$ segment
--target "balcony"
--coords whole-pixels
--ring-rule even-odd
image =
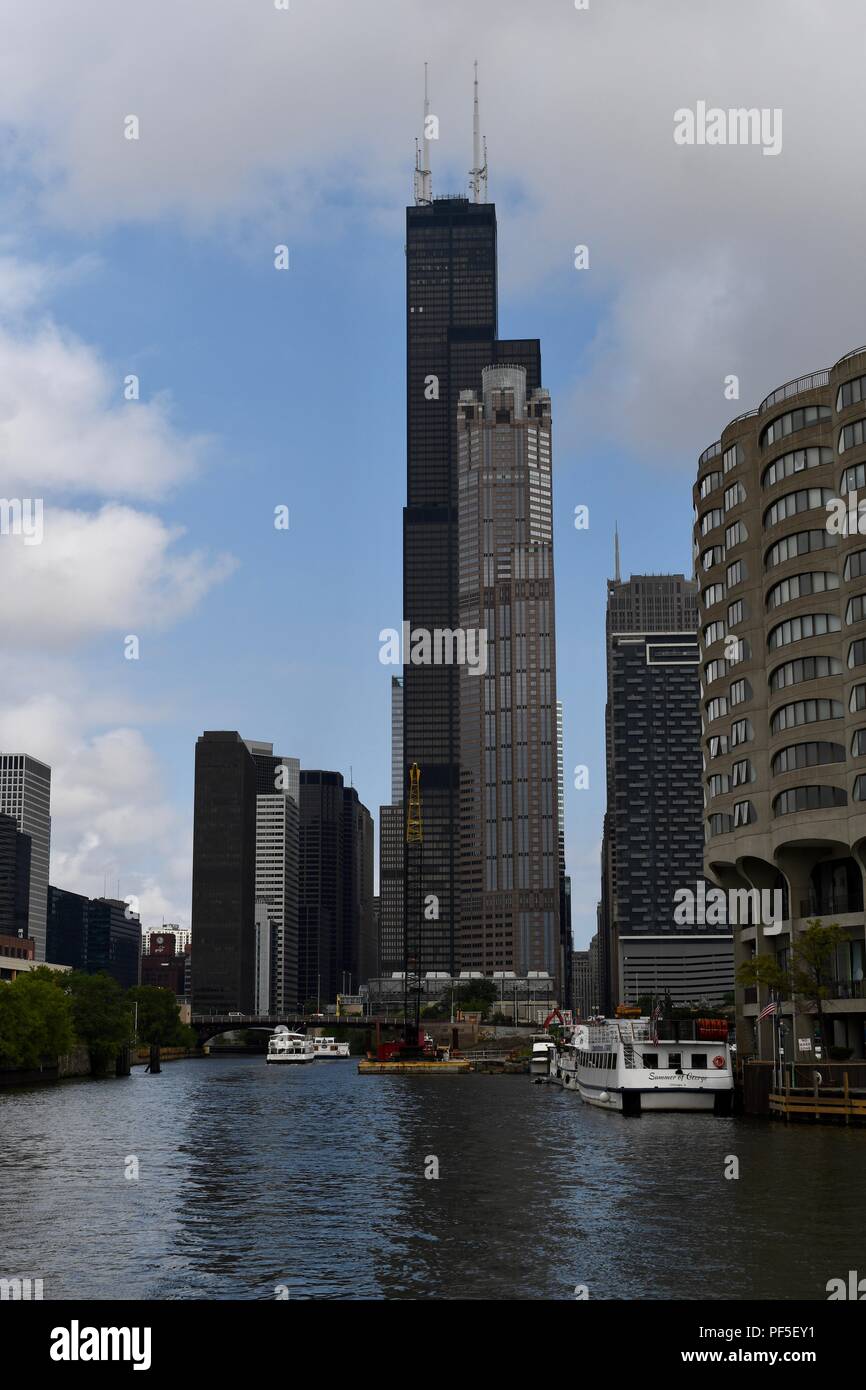
[[[829,915],[859,912],[863,912],[863,904],[854,897],[856,896],[844,889],[831,891],[828,895],[823,897],[820,903],[816,897],[810,897],[799,902],[800,918],[825,918]]]

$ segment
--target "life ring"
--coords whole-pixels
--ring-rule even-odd
[[[713,1065],[718,1069],[722,1069],[725,1067],[726,1063],[724,1056],[718,1055],[713,1058]]]

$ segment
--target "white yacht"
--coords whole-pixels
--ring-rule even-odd
[[[319,1059],[324,1058],[348,1058],[351,1054],[348,1041],[338,1041],[333,1037],[314,1037],[312,1041],[314,1045],[315,1057]]]
[[[299,1033],[290,1031],[285,1025],[279,1025],[269,1041],[266,1059],[266,1063],[295,1064],[313,1062],[316,1057],[314,1040]]]
[[[578,1093],[587,1104],[632,1115],[650,1111],[708,1111],[718,1114],[729,1114],[734,1087],[727,1021],[719,1019],[600,1019],[576,1025],[567,1040],[560,1044],[551,1065],[551,1080]]]

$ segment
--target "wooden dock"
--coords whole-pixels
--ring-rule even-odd
[[[473,1063],[463,1058],[450,1060],[385,1061],[361,1060],[358,1064],[359,1075],[425,1074],[438,1073],[443,1074],[471,1072]]]
[[[787,1122],[793,1119],[811,1119],[818,1121],[832,1120],[860,1124],[866,1123],[866,1091],[860,1089],[852,1090],[849,1085],[848,1074],[844,1073],[842,1087],[823,1087],[815,1083],[811,1088],[786,1086],[783,1090],[771,1090],[769,1098],[770,1114],[784,1118]]]

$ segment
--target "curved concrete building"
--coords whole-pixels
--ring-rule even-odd
[[[820,1041],[864,1057],[864,869],[866,865],[866,523],[840,526],[841,500],[856,505],[855,491],[866,499],[866,346],[842,358],[835,366],[789,382],[771,393],[758,408],[736,418],[700,457],[695,488],[695,566],[700,588],[701,692],[705,814],[705,874],[724,889],[780,890],[781,920],[768,928],[761,923],[735,927],[735,958],[738,964],[756,952],[785,951],[809,918],[847,926],[851,940],[837,952],[827,1009],[833,1035]],[[737,988],[741,1053],[772,1057],[772,1021],[757,1022],[764,994]],[[786,1060],[814,1057],[814,1020],[785,1001]]]

